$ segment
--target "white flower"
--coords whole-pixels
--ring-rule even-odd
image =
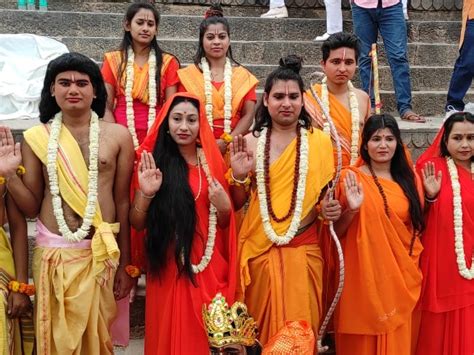
[[[300,130],[301,134],[300,160],[299,165],[300,178],[297,184],[296,200],[294,213],[288,229],[284,235],[278,235],[273,228],[270,219],[268,212],[267,198],[265,188],[264,160],[265,156],[264,152],[266,140],[267,127],[262,130],[257,141],[256,158],[256,174],[257,190],[261,215],[264,231],[267,236],[274,244],[281,245],[285,245],[291,242],[298,230],[300,224],[302,212],[302,207],[305,195],[307,173],[308,171],[308,155],[309,151],[307,130],[301,126]]]
[[[226,57],[226,61],[224,69],[224,133],[231,134],[232,98],[232,67],[230,59]],[[205,100],[206,98],[205,106],[206,116],[209,124],[212,130],[214,129],[213,123],[214,119],[213,114],[212,86],[210,68],[206,58],[204,56],[201,60],[201,66],[203,73],[204,82]]]
[[[461,276],[469,280],[474,279],[474,263],[472,263],[470,269],[467,268],[465,256],[463,236],[463,213],[462,206],[461,191],[457,167],[454,161],[451,157],[447,157],[446,159],[453,192],[453,216],[454,218],[455,250],[459,273]],[[474,174],[474,162],[471,165],[471,174]]]
[[[197,273],[201,272],[206,269],[211,260],[213,255],[216,235],[217,229],[216,230],[217,222],[217,209],[210,203],[208,222],[209,220],[208,231],[208,237],[206,245],[205,252],[201,259],[200,263],[196,265],[194,264],[191,265],[193,273]],[[200,162],[205,173],[209,185],[212,181],[212,178],[207,161],[202,149],[197,149],[198,161],[198,170],[199,168],[199,162]],[[184,257],[181,253],[181,259],[184,264]],[[199,196],[200,191],[197,195]]]
[[[92,222],[96,212],[98,188],[98,166],[99,134],[100,130],[98,117],[95,112],[91,111],[91,118],[89,136],[90,143],[89,146],[89,153],[88,188],[87,201],[83,218],[83,222],[80,228],[76,232],[72,232],[67,225],[64,216],[62,205],[62,200],[59,189],[57,168],[58,170],[57,157],[59,146],[59,139],[62,126],[62,112],[57,113],[53,119],[48,143],[47,164],[46,164],[49,180],[50,190],[52,197],[53,212],[57,222],[59,231],[64,238],[70,242],[78,242],[85,238],[89,233]]]
[[[350,165],[354,165],[357,160],[359,155],[359,141],[360,119],[359,106],[357,98],[354,87],[351,81],[348,81],[349,98],[349,102],[351,114],[351,158]],[[322,81],[321,88],[321,95],[322,101],[325,107],[328,112],[330,111],[329,94],[327,84],[327,77],[324,77]],[[323,127],[323,131],[327,134],[330,134],[330,127],[326,117]]]
[[[127,125],[133,140],[134,147],[137,148],[139,143],[136,133],[135,124],[135,119],[133,107],[133,99],[132,94],[134,79],[134,53],[132,48],[129,48],[127,52],[128,59],[126,69],[126,80],[125,91],[126,109]],[[149,104],[148,119],[148,130],[151,127],[156,117],[157,92],[155,76],[156,76],[156,55],[154,49],[150,49],[148,61],[149,69],[148,91],[149,95],[149,99],[148,106]]]

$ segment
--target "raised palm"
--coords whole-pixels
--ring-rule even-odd
[[[22,161],[21,151],[20,147],[20,143],[15,143],[11,132],[10,128],[4,126],[0,126],[0,162],[1,160],[0,169],[0,176],[8,177],[14,174]]]
[[[423,186],[424,184],[425,193],[428,198],[433,198],[437,196],[440,190],[441,186],[442,176],[442,172],[440,171],[436,174],[435,170],[435,166],[433,162],[429,162],[424,165],[422,170]]]
[[[139,185],[140,189],[144,195],[151,196],[155,194],[160,188],[162,183],[162,174],[160,170],[156,166],[155,161],[152,154],[146,151],[142,151],[141,160],[138,167],[138,175]]]
[[[362,204],[364,199],[364,194],[362,184],[357,182],[356,176],[353,171],[348,171],[344,179],[344,186],[346,195],[347,205],[350,210],[358,210]]]
[[[235,139],[230,144],[230,163],[234,177],[238,178],[246,176],[252,169],[254,165],[254,160],[253,153],[248,150],[246,139],[240,135],[233,138]]]

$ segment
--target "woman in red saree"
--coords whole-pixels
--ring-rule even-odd
[[[221,292],[231,304],[234,300],[236,272],[236,247],[234,215],[224,174],[226,168],[198,98],[188,93],[178,93],[167,101],[143,143],[136,152],[138,162],[134,178],[135,197],[130,214],[131,224],[138,230],[147,229],[145,248],[148,266],[146,298],[145,343],[145,354],[209,354],[207,335],[202,320],[202,304],[209,304],[216,293]],[[133,257],[143,255],[143,250],[133,252]]]
[[[474,270],[473,265],[474,235],[474,117],[470,113],[461,112],[451,115],[445,122],[432,145],[417,161],[417,168],[424,176],[425,198],[428,202],[425,231],[422,238],[424,249],[421,259],[421,267],[423,274],[422,294],[419,305],[422,312],[421,324],[417,350],[417,355],[474,355]]]

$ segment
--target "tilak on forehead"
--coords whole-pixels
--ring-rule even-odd
[[[342,60],[345,61],[346,53],[346,49],[344,46],[343,51],[343,55]]]

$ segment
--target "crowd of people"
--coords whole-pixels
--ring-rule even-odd
[[[128,342],[128,298],[141,273],[146,273],[145,354],[259,353],[282,354],[317,353],[315,340],[337,286],[337,257],[329,232],[333,227],[343,245],[345,283],[332,325],[337,353],[362,355],[417,354],[470,355],[474,353],[473,323],[474,315],[474,115],[459,110],[448,117],[430,148],[414,163],[402,140],[397,120],[389,114],[373,114],[371,96],[351,83],[357,65],[366,66],[367,43],[353,34],[338,32],[327,37],[321,48],[322,82],[307,89],[300,74],[302,58],[288,54],[265,80],[261,102],[256,106],[258,79],[232,57],[229,24],[218,5],[210,8],[200,26],[198,47],[193,64],[181,69],[178,58],[162,50],[156,39],[160,15],[150,3],[133,3],[125,13],[123,41],[117,51],[105,53],[102,69],[81,53],[65,53],[49,63],[40,100],[40,124],[24,132],[23,144],[15,143],[10,128],[0,128],[0,354],[113,354],[113,345]],[[401,72],[394,75],[401,89],[396,89],[401,117],[416,121],[404,88],[407,77]],[[27,219],[36,219],[36,236],[32,262],[33,284],[29,282]],[[369,79],[360,68],[364,89]],[[373,10],[358,10],[361,18]]]

